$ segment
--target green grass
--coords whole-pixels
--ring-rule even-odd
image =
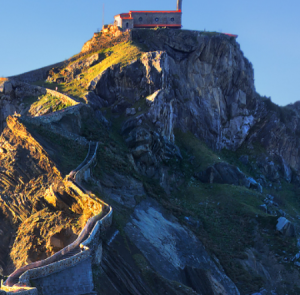
[[[42,145],[48,153],[50,157],[54,162],[63,175],[67,175],[71,171],[77,167],[85,158],[88,151],[88,147],[76,144],[71,140],[52,132],[47,128],[40,126],[33,125],[30,123],[24,121],[23,123],[38,141],[42,139],[41,143]]]
[[[81,79],[79,80],[74,79],[69,83],[63,83],[59,84],[55,83],[48,83],[40,81],[33,84],[40,86],[43,86],[54,90],[57,86],[59,92],[66,93],[78,99],[82,99],[85,94],[88,90],[88,87],[91,81],[105,70],[113,65],[117,64],[121,64],[121,67],[127,65],[132,61],[140,57],[143,52],[141,48],[132,42],[131,41],[121,43],[109,48],[101,49],[95,53],[101,54],[107,56],[101,62],[89,68],[81,73]],[[78,58],[79,60],[87,57],[86,56]],[[65,70],[63,68],[60,73]],[[76,62],[77,60],[72,61]],[[59,73],[56,75],[60,75]]]
[[[23,97],[22,103],[24,104],[25,108],[29,107],[30,106],[38,100],[38,97],[36,96],[28,96],[24,98]]]
[[[178,129],[176,129],[174,133],[175,135],[176,143],[185,157],[195,157],[193,166],[194,170],[200,171],[205,169],[213,164],[221,161],[221,158],[208,147],[205,142],[200,140],[190,132],[184,132]]]
[[[235,282],[242,294],[250,294],[260,289],[263,285],[263,279],[244,269],[239,260],[248,258],[245,253],[247,248],[255,247],[254,243],[257,235],[261,237],[265,244],[269,246],[271,251],[278,255],[278,260],[282,261],[284,257],[291,257],[298,252],[295,237],[286,237],[276,234],[276,225],[278,217],[271,216],[260,209],[266,194],[275,195],[275,201],[279,203],[281,207],[289,212],[294,211],[293,217],[296,215],[296,208],[300,208],[300,202],[298,197],[300,192],[295,186],[282,181],[283,190],[279,191],[272,189],[264,189],[263,195],[257,192],[244,187],[224,184],[204,184],[192,177],[195,172],[204,170],[209,166],[217,162],[224,161],[239,167],[245,174],[256,176],[256,171],[251,169],[249,165],[243,165],[239,160],[240,155],[248,155],[251,162],[258,155],[265,152],[263,148],[257,144],[252,151],[243,146],[235,152],[224,150],[220,152],[214,152],[203,142],[190,133],[175,130],[176,143],[180,148],[183,158],[181,162],[172,161],[168,163],[172,172],[181,172],[184,178],[182,183],[178,188],[178,182],[173,184],[174,189],[167,202],[161,201],[165,207],[178,217],[181,222],[189,226],[209,250],[218,257],[228,276]],[[292,263],[285,263],[287,271],[293,267]],[[186,217],[192,222],[187,222]]]
[[[34,115],[38,112],[42,114],[48,113],[51,112],[55,112],[64,109],[73,105],[74,104],[68,103],[66,103],[61,99],[58,97],[50,95],[52,94],[47,94],[38,98],[38,100],[32,103],[30,108],[29,111],[30,114]]]

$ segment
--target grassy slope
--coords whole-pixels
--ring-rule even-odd
[[[55,84],[57,83],[49,83],[42,81],[40,81],[33,84],[43,86],[54,90],[57,86],[60,92],[68,94],[78,99],[82,98],[87,91],[90,83],[95,77],[111,66],[119,63],[124,66],[141,56],[143,50],[135,44],[130,41],[127,41],[109,48],[101,49],[95,53],[101,54],[107,57],[99,63],[92,67],[82,72],[80,80],[74,80],[69,83]]]
[[[42,96],[41,96],[36,99],[30,98],[30,97],[25,100],[25,104],[30,104],[29,114],[33,116],[37,114],[46,114],[51,112],[55,112],[66,108],[72,106],[72,104],[63,102],[60,98],[50,95],[52,94],[47,94]]]
[[[275,233],[275,229],[278,218],[265,213],[259,207],[263,202],[265,195],[269,193],[273,195],[283,209],[295,217],[295,211],[300,210],[299,189],[290,184],[284,183],[282,191],[265,189],[263,194],[239,186],[215,184],[203,184],[192,177],[194,171],[199,171],[219,161],[226,161],[237,166],[248,175],[254,174],[252,170],[241,163],[238,158],[247,151],[243,147],[236,152],[224,151],[220,153],[215,153],[202,142],[189,133],[177,131],[176,135],[177,143],[180,148],[184,158],[179,168],[173,165],[172,169],[177,169],[184,172],[186,179],[180,190],[171,196],[170,201],[173,206],[185,210],[185,215],[181,213],[177,214],[181,221],[188,225],[192,222],[198,222],[197,229],[193,223],[194,231],[204,243],[219,259],[226,272],[236,284],[241,292],[245,294],[259,290],[263,282],[261,278],[244,270],[238,259],[246,259],[245,250],[254,246],[257,234],[261,236],[265,243],[281,262],[286,257],[291,258],[299,251],[296,245],[296,238],[284,237]],[[293,263],[285,263],[287,270],[291,268]],[[259,153],[261,149],[257,148],[250,153]],[[191,164],[191,156],[196,157]],[[292,290],[290,294],[296,294]],[[189,217],[189,222],[185,217]]]
[[[54,161],[61,172],[64,176],[69,173],[79,165],[85,158],[88,150],[88,146],[82,146],[74,143],[74,141],[68,139],[55,133],[48,129],[42,126],[37,127],[36,125],[32,125],[28,122],[24,122],[24,124],[33,135],[40,143],[45,149],[48,153],[50,158]]]

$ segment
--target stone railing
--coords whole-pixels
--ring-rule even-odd
[[[65,182],[68,189],[75,191],[78,195],[84,195],[85,198],[88,197],[100,204],[102,211],[89,219],[80,234],[74,242],[53,255],[46,259],[29,264],[17,270],[9,276],[4,285],[8,287],[12,287],[12,291],[0,291],[4,294],[12,294],[16,292],[15,288],[19,286],[22,293],[28,295],[37,293],[35,288],[27,289],[22,289],[22,287],[30,287],[31,285],[30,281],[36,279],[48,276],[52,274],[65,270],[76,265],[92,256],[97,264],[101,263],[102,253],[102,245],[99,241],[100,234],[108,228],[111,224],[113,211],[111,207],[92,195],[86,193],[76,182],[81,171],[86,171],[93,162],[95,158],[98,146],[98,143],[90,143],[88,155],[82,163],[73,171],[66,178]]]
[[[32,83],[40,80],[44,80],[47,78],[48,74],[51,69],[56,67],[60,67],[64,66],[65,62],[60,62],[55,64],[54,64],[38,69],[21,74],[9,77],[10,78],[28,83]]]
[[[90,169],[89,169],[91,165],[94,161],[96,157],[96,153],[98,148],[98,142],[96,143],[90,142],[89,147],[89,151],[87,156],[83,162],[73,171],[75,173],[73,177],[76,182],[80,183],[82,179],[83,179],[87,180],[90,176]]]
[[[46,89],[46,93],[59,98],[65,103],[67,104],[71,104],[72,106],[75,105],[79,104],[80,102],[69,96],[65,94],[63,94],[57,91],[46,88],[44,89]]]

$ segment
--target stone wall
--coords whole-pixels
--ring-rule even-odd
[[[173,11],[175,12],[164,12],[166,13],[158,12],[153,12],[149,13],[145,12],[136,12],[132,13],[132,16],[134,20],[134,28],[144,27],[164,25],[176,25],[181,26],[181,16],[182,16],[181,12]]]
[[[120,28],[121,26],[123,30],[131,29],[134,28],[134,20],[132,19],[121,19],[120,22]]]
[[[42,116],[30,118],[26,118],[25,120],[34,123],[32,124],[37,124],[42,123],[47,124],[60,121],[66,114],[72,114],[75,112],[77,112],[78,108],[82,106],[78,104],[68,108],[57,111],[53,113],[47,114]]]
[[[91,257],[82,261],[78,264],[72,267],[65,269],[57,273],[51,274],[46,277],[31,280],[38,291],[38,294],[49,295],[63,295],[86,294],[92,292],[94,288],[92,271],[91,264]]]
[[[86,250],[81,252],[80,253],[69,258],[64,259],[60,261],[41,267],[36,268],[28,270],[24,274],[20,276],[19,283],[22,285],[31,286],[31,281],[34,279],[40,279],[48,276],[55,273],[58,273],[69,268],[71,268],[81,263],[90,257],[91,252],[87,247]]]
[[[64,102],[66,104],[71,104],[73,106],[78,104],[80,103],[76,100],[66,95],[56,91],[46,88],[46,92],[47,94],[51,94],[53,96],[60,98],[60,100]]]
[[[96,143],[96,145],[94,153],[90,159],[88,161],[88,157],[86,157],[86,158],[83,163],[84,163],[76,173],[74,176],[75,181],[79,183],[84,179],[84,180],[88,180],[89,177],[90,179],[90,167],[94,161],[96,157],[97,147],[98,149],[98,143]],[[89,148],[89,154],[91,151],[91,142]]]
[[[31,83],[42,80],[46,80],[47,77],[50,70],[51,69],[55,67],[62,67],[64,64],[64,62],[60,62],[55,64],[54,64],[35,70],[23,73],[23,74],[16,75],[14,76],[8,77],[9,79],[13,79],[24,82]]]

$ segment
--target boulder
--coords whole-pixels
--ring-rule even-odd
[[[197,293],[198,294],[203,294],[217,295],[221,294],[224,295],[228,295],[223,285],[214,278],[209,271],[196,268],[189,266],[184,267],[184,272],[186,276],[187,281],[187,285],[192,287]]]
[[[132,104],[125,100],[122,100],[116,104],[112,109],[112,112],[115,113],[119,113],[119,114],[123,113],[129,108],[133,105]]]
[[[4,85],[4,93],[6,94],[10,94],[13,90],[12,83],[10,82],[5,82]]]
[[[276,226],[276,230],[280,232],[282,234],[286,236],[287,236],[291,237],[295,235],[295,228],[293,224],[287,219],[284,217],[280,217]]]
[[[247,179],[248,184],[247,182],[246,187],[255,189],[261,193],[262,193],[263,189],[262,191],[262,187],[261,184],[254,180],[253,178],[249,177]]]
[[[201,181],[205,183],[219,183],[224,184],[245,185],[246,183],[246,176],[235,166],[229,164],[225,162],[219,162],[208,168],[205,171],[195,174],[195,177]]]
[[[136,113],[136,112],[135,108],[127,108],[126,111],[126,116],[135,115]]]
[[[281,165],[277,164],[275,164],[272,158],[267,156],[262,155],[257,159],[256,163],[260,170],[266,177],[268,179],[272,181],[277,181],[280,177],[280,173],[279,173],[282,169]]]
[[[107,102],[98,96],[93,92],[92,91],[85,94],[84,99],[86,103],[91,105],[92,107],[96,109],[105,107],[106,105],[107,107]]]
[[[249,156],[247,155],[242,155],[239,159],[239,160],[242,164],[247,165],[249,162]]]
[[[262,192],[262,186],[251,177],[247,177],[244,173],[240,171],[238,167],[229,164],[225,162],[219,162],[208,168],[204,171],[195,174],[194,176],[201,181],[205,183],[215,183],[226,184],[239,185],[258,190],[260,192]]]

